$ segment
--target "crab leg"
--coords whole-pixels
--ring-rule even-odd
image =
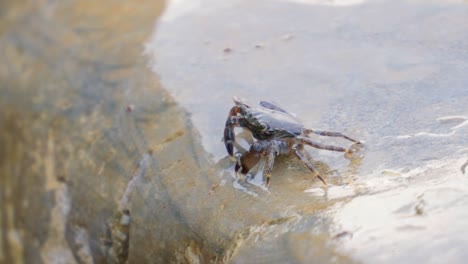
[[[330,145],[324,145],[313,141],[308,138],[300,136],[298,136],[297,139],[300,143],[305,144],[311,146],[315,148],[333,151],[342,152],[351,153],[353,152],[349,149],[344,148]]]
[[[344,138],[355,143],[360,144],[360,142],[349,137],[339,132],[321,131],[320,130],[304,129],[303,131],[306,135],[310,135],[308,134],[313,133],[322,136],[335,137],[339,137]]]
[[[323,178],[320,175],[317,170],[314,166],[306,156],[304,152],[301,150],[296,148],[294,151],[295,155],[309,168],[315,176],[319,178],[326,186],[327,184]]]
[[[277,155],[275,148],[273,144],[270,144],[267,149],[266,154],[266,166],[264,174],[266,178],[266,186],[268,186],[272,172],[273,167],[276,155]]]
[[[239,123],[240,117],[236,115],[241,111],[239,106],[233,106],[230,111],[225,124],[224,135],[224,141],[227,151],[230,156],[233,156],[233,152],[234,146],[235,137],[234,128],[239,126]]]

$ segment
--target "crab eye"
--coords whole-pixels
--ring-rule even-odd
[[[269,125],[268,124],[264,122],[260,122],[261,130],[264,131],[268,130],[269,129]]]

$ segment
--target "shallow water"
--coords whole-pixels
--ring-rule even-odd
[[[389,1],[224,1],[204,0],[160,2],[148,1],[135,5],[110,0],[97,3],[92,1],[46,2],[1,2],[0,55],[7,63],[0,65],[1,90],[0,119],[3,132],[0,137],[1,199],[0,262],[18,262],[203,263],[283,263],[424,262],[463,263],[467,245],[467,180],[466,163],[468,159],[468,74],[468,31],[468,5],[463,1],[415,1],[404,3]],[[350,157],[309,148],[315,164],[329,184],[326,188],[295,157],[278,157],[269,188],[262,187],[261,173],[248,183],[236,180],[231,162],[221,141],[224,122],[235,94],[254,104],[262,100],[276,101],[303,121],[306,127],[343,132],[366,143]],[[316,140],[345,147],[351,145],[345,140],[317,137]]]

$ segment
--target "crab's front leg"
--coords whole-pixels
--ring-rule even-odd
[[[264,177],[266,178],[266,186],[270,185],[269,184],[272,173],[273,166],[274,164],[275,158],[277,155],[277,153],[275,149],[274,144],[270,144],[267,148],[266,153],[266,165],[264,173]]]
[[[233,106],[230,111],[225,124],[224,135],[223,139],[228,153],[232,158],[233,154],[234,144],[235,139],[235,135],[234,128],[240,126],[239,122],[241,118],[238,114],[242,112],[239,106]]]

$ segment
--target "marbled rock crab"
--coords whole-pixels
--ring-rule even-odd
[[[311,162],[308,153],[304,151],[304,144],[319,149],[349,153],[353,152],[349,149],[330,145],[325,145],[313,141],[308,137],[312,133],[322,136],[339,137],[349,140],[359,145],[360,142],[338,132],[321,131],[304,128],[303,124],[293,115],[289,113],[275,103],[265,101],[261,101],[259,107],[252,107],[236,97],[233,98],[235,105],[231,109],[227,118],[224,131],[224,142],[228,153],[232,158],[234,155],[235,127],[240,127],[248,129],[256,140],[250,145],[250,149],[238,158],[235,167],[236,175],[240,169],[240,172],[245,175],[263,158],[266,158],[266,166],[264,172],[264,176],[266,176],[266,184],[268,187],[274,162],[276,156],[282,154],[290,155],[293,154],[303,162],[312,172],[316,176],[325,184],[325,180],[321,177],[317,170]]]

